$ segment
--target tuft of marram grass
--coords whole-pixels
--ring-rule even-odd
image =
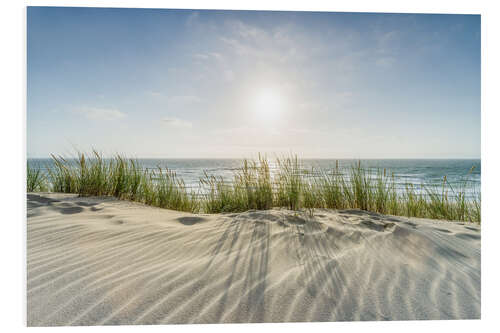
[[[82,172],[78,172],[78,167],[73,165],[71,161],[64,158],[65,157],[52,155],[51,156],[54,163],[54,167],[48,169],[48,173],[49,181],[51,185],[51,189],[53,192],[70,193],[79,193],[78,182],[78,174]]]
[[[201,186],[207,189],[207,194],[203,196],[204,202],[200,205],[205,208],[205,211],[210,213],[233,212],[240,212],[248,210],[264,210],[273,208],[273,196],[274,196],[268,160],[260,155],[257,161],[243,160],[243,166],[235,171],[233,182],[228,182],[221,177],[218,177],[204,173],[204,177],[200,180]]]
[[[40,167],[39,166],[35,167],[31,166],[28,162],[27,167],[27,192],[43,192],[48,190],[47,180]]]
[[[50,190],[54,192],[77,193],[82,196],[112,196],[123,199],[145,203],[149,205],[181,211],[214,213],[229,212],[240,212],[248,210],[263,210],[280,207],[296,210],[307,209],[312,216],[315,208],[346,209],[359,209],[387,214],[450,220],[481,222],[481,204],[480,193],[469,198],[465,195],[468,179],[466,177],[458,189],[453,188],[444,176],[441,186],[421,186],[423,190],[417,191],[413,184],[406,184],[404,191],[400,193],[396,190],[394,176],[386,170],[377,170],[375,176],[362,167],[360,162],[347,169],[347,173],[342,173],[337,164],[329,170],[303,170],[300,160],[295,156],[277,158],[277,168],[274,178],[271,174],[268,160],[260,154],[257,160],[243,160],[241,168],[235,170],[233,182],[205,173],[199,184],[207,190],[204,194],[189,192],[183,181],[171,170],[159,168],[151,171],[142,168],[138,161],[118,155],[109,160],[103,159],[100,153],[94,151],[89,155],[79,154],[75,161],[52,155],[54,166],[48,169],[48,174],[44,175],[40,169],[27,165],[27,191],[43,191]]]
[[[286,207],[291,210],[299,210],[301,207],[301,199],[303,187],[303,176],[301,172],[301,165],[296,155],[295,157],[291,157],[277,158],[278,171],[277,174],[277,196],[276,205],[280,207]]]
[[[138,161],[118,155],[109,160],[104,160],[99,152],[94,151],[89,156],[79,153],[77,160],[70,160],[60,156],[51,155],[55,166],[48,169],[50,188],[53,192],[76,193],[82,196],[113,196],[117,198],[140,202],[158,207],[191,212],[197,212],[199,203],[194,194],[187,191],[182,180],[177,177],[172,171],[159,169],[152,172],[142,169]],[[28,166],[28,175],[37,173]],[[33,177],[28,176],[28,188]]]
[[[343,177],[338,168],[338,162],[336,168],[331,170],[330,172],[322,170],[318,171],[320,172],[319,176],[315,178],[316,187],[319,193],[318,194],[322,201],[325,208],[338,209],[345,208],[349,200],[344,194],[344,184],[341,177]]]
[[[157,207],[183,211],[194,212],[198,211],[198,203],[194,194],[190,193],[187,191],[183,180],[179,179],[173,171],[158,167],[156,171],[152,173],[152,178],[157,181],[153,185],[152,196],[153,194],[152,204]]]

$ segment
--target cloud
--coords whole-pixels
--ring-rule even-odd
[[[157,91],[146,91],[146,94],[154,97],[161,97],[165,95],[161,92]]]
[[[194,104],[199,103],[203,100],[197,96],[193,95],[176,95],[178,96],[173,96],[169,97],[169,102],[176,104],[184,104],[182,105],[189,104]]]
[[[163,118],[164,123],[165,122],[170,126],[177,128],[192,128],[192,123],[188,121],[173,117],[167,117]]]
[[[265,29],[236,20],[230,20],[225,23],[227,32],[218,38],[222,43],[236,54],[242,56],[263,60],[281,63],[291,59],[300,60],[303,56],[300,51],[302,49],[301,36],[300,32],[295,30],[289,25],[281,26],[271,29]]]
[[[205,60],[209,58],[210,57],[206,54],[194,54],[193,57],[197,59]]]
[[[379,46],[386,46],[398,40],[401,36],[401,32],[397,31],[386,31],[377,36],[377,41],[378,39]]]
[[[93,107],[83,107],[74,110],[74,114],[75,113],[82,115],[88,119],[93,120],[116,120],[122,118],[126,116],[125,114],[116,109],[97,108]]]
[[[383,57],[376,60],[376,65],[380,67],[387,68],[391,67],[396,61],[397,60],[393,57]]]
[[[207,60],[214,59],[218,61],[224,60],[223,59],[223,57],[220,53],[216,52],[208,52],[206,53],[197,53],[193,55],[193,58],[200,60]]]

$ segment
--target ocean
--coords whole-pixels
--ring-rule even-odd
[[[457,190],[466,180],[466,196],[480,196],[481,176],[481,159],[364,159],[360,160],[362,167],[368,170],[372,174],[376,176],[377,170],[385,170],[389,176],[393,174],[398,191],[403,191],[407,184],[413,184],[418,193],[423,185],[443,185],[443,176],[447,176],[447,186]],[[242,166],[242,159],[137,159],[141,166],[146,169],[167,168],[173,171],[184,180],[186,187],[196,192],[204,193],[205,189],[200,186],[199,180],[205,173],[226,179],[231,182],[235,171]],[[327,171],[335,169],[338,160],[340,171],[346,173],[349,167],[357,164],[359,160],[345,159],[301,159],[302,169],[310,175],[312,170],[322,170]],[[54,167],[51,159],[35,159],[29,158],[28,162],[31,166],[40,167],[45,173],[48,168]],[[270,162],[271,174],[275,171],[275,164],[271,158]],[[473,166],[474,170],[470,172]]]

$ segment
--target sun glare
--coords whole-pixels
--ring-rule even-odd
[[[283,102],[281,97],[279,93],[275,90],[271,89],[263,89],[256,95],[255,100],[255,110],[261,118],[265,118],[269,120],[274,118],[280,114],[282,110],[283,106]]]

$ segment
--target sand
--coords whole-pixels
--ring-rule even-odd
[[[27,317],[29,326],[151,324],[384,320],[465,319],[480,319],[480,227],[475,224],[386,216],[358,210],[315,210],[314,216],[283,210],[255,211],[233,214],[198,215],[167,210],[109,198],[81,198],[74,195],[52,194],[28,194],[27,259]]]

